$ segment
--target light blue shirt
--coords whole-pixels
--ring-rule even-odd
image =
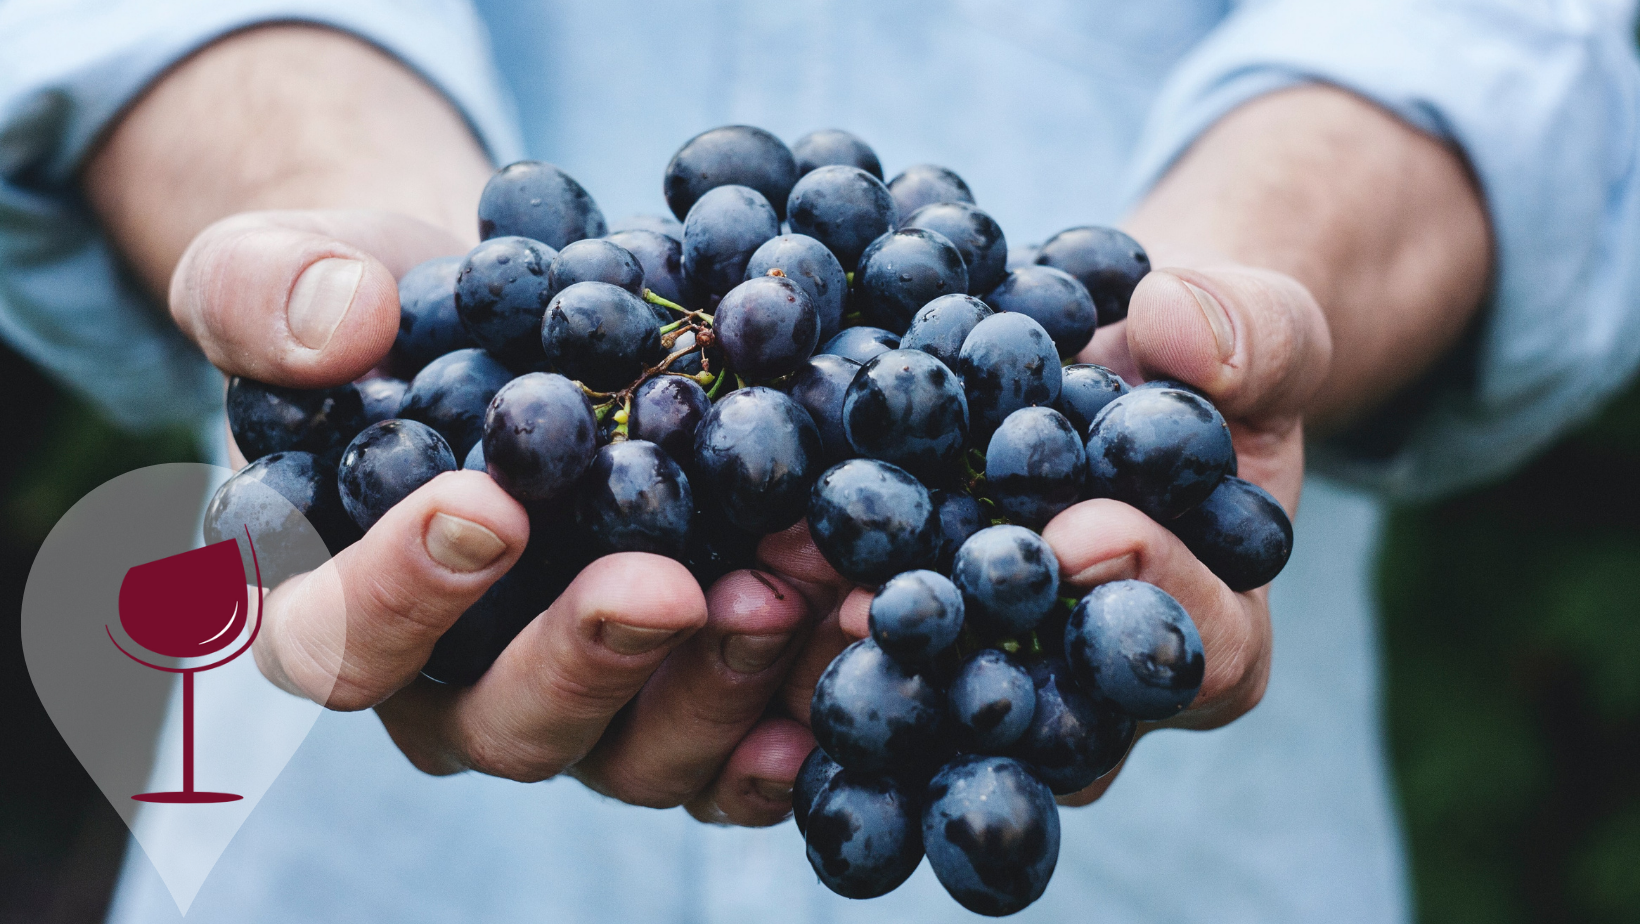
[[[1353,90],[1464,150],[1484,191],[1498,246],[1494,297],[1454,373],[1430,381],[1399,438],[1318,449],[1319,466],[1378,495],[1312,477],[1299,518],[1296,557],[1273,591],[1276,661],[1265,703],[1226,730],[1148,736],[1107,798],[1090,808],[1067,812],[1059,872],[1022,921],[1404,921],[1409,912],[1380,732],[1370,574],[1382,495],[1424,496],[1499,474],[1591,411],[1640,364],[1640,77],[1632,47],[1633,0],[1203,0],[776,4],[737,0],[698,4],[528,2],[197,0],[178,2],[8,0],[0,15],[0,336],[131,426],[200,419],[220,403],[220,380],[127,281],[72,188],[75,168],[118,110],[176,58],[235,27],[272,18],[326,22],[370,38],[414,68],[458,104],[498,163],[526,154],[556,162],[584,182],[611,218],[661,210],[660,173],[672,150],[698,130],[732,121],[763,125],[789,140],[812,128],[844,126],[872,142],[889,173],[923,160],[956,168],[1016,244],[1034,243],[1071,224],[1114,221],[1212,121],[1251,97],[1303,81],[1324,80]],[[816,885],[790,823],[760,831],[707,828],[683,815],[613,805],[567,780],[527,786],[471,775],[436,780],[415,773],[369,715],[326,715],[227,851],[197,897],[188,921],[947,921],[969,917],[941,893],[925,864],[902,890],[875,902],[846,902]],[[121,924],[179,919],[141,851],[131,853],[111,919]]]

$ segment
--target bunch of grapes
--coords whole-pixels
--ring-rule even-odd
[[[251,464],[222,486],[207,512],[207,532],[277,532],[283,521],[246,484],[272,487],[338,552],[420,486],[457,466],[486,472],[530,512],[532,540],[521,561],[442,636],[423,671],[437,682],[470,685],[593,556],[624,551],[654,552],[682,561],[703,585],[755,562],[757,539],[806,519],[815,545],[843,578],[875,589],[869,636],[837,655],[815,688],[811,720],[817,743],[794,788],[794,814],[819,880],[846,897],[875,897],[898,887],[924,858],[963,906],[992,916],[1018,911],[1042,895],[1058,857],[1057,795],[1080,791],[1111,770],[1127,751],[1138,722],[1168,719],[1194,699],[1205,671],[1201,640],[1185,609],[1159,588],[1135,580],[1106,583],[1078,600],[1065,594],[1055,554],[1038,533],[1052,517],[1083,498],[1116,498],[1160,521],[1235,591],[1262,586],[1282,569],[1291,550],[1292,528],[1279,502],[1238,477],[1229,428],[1205,396],[1178,381],[1130,385],[1102,366],[1072,363],[1099,325],[1120,320],[1150,261],[1138,243],[1113,228],[1072,227],[1011,262],[1003,232],[952,170],[914,165],[886,184],[875,152],[846,131],[813,132],[790,147],[762,129],[730,125],[691,138],[666,165],[663,190],[673,217],[638,216],[611,233],[590,194],[555,166],[526,160],[495,173],[478,203],[482,243],[466,255],[417,265],[400,281],[401,327],[384,374],[333,389],[299,391],[236,377],[226,399],[234,439]]]

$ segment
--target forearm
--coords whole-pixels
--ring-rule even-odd
[[[1269,95],[1234,111],[1196,142],[1137,209],[1126,225],[1149,250],[1156,267],[1228,260],[1285,273],[1302,282],[1317,299],[1328,322],[1333,345],[1330,373],[1304,413],[1307,421],[1324,428],[1344,423],[1413,379],[1455,341],[1482,302],[1490,274],[1491,236],[1481,198],[1458,154],[1359,98],[1338,89],[1315,86]]]
[[[468,243],[477,242],[473,208],[492,167],[465,122],[444,97],[399,63],[373,47],[341,33],[300,25],[274,25],[231,35],[187,59],[159,81],[125,114],[87,164],[83,181],[88,198],[115,241],[152,292],[163,294],[182,251],[204,227],[231,214],[256,209],[367,208],[395,211],[422,220]]]

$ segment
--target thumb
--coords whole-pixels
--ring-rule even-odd
[[[169,300],[173,319],[217,367],[227,373],[291,387],[310,388],[334,385],[363,376],[385,356],[397,333],[399,313],[396,277],[424,259],[464,251],[463,243],[438,228],[401,215],[377,211],[272,211],[243,213],[210,225],[191,242],[172,275]]]

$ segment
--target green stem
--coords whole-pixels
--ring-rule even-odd
[[[707,393],[709,400],[715,401],[722,391],[724,384],[729,378],[729,374],[718,374]],[[712,373],[704,373],[709,375]]]

